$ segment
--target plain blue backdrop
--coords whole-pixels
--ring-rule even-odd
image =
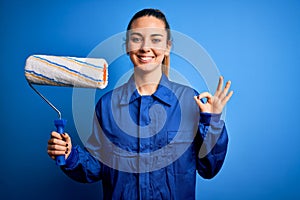
[[[64,175],[46,153],[47,142],[50,132],[54,130],[53,121],[57,116],[28,86],[24,77],[24,67],[26,58],[32,54],[66,55],[84,57],[102,41],[117,33],[124,31],[132,15],[140,9],[148,7],[158,8],[165,12],[173,29],[184,33],[202,45],[210,55],[226,79],[230,79],[235,93],[228,105],[226,119],[230,140],[228,152],[223,168],[217,176],[210,181],[197,177],[197,199],[300,199],[300,152],[299,107],[300,37],[300,1],[226,1],[216,0],[180,1],[170,0],[108,1],[84,0],[60,1],[56,0],[26,1],[1,1],[0,5],[1,77],[1,133],[0,144],[1,154],[0,199],[102,199],[101,183],[83,184],[75,182]],[[47,87],[40,90],[58,105],[68,120],[67,130],[71,133],[75,143],[81,143],[73,123],[72,108],[72,89]],[[111,66],[110,74],[120,71],[117,66]]]

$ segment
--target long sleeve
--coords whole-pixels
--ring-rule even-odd
[[[71,153],[66,161],[66,165],[61,168],[65,174],[74,180],[85,183],[90,183],[98,181],[103,179],[104,175],[104,171],[105,165],[100,161],[101,157],[97,153],[104,151],[100,151],[104,148],[100,138],[102,131],[102,127],[101,129],[99,121],[106,116],[101,116],[102,112],[101,105],[101,99],[96,106],[93,121],[93,129],[91,134],[87,142],[84,149],[79,146],[75,146],[72,150]]]
[[[65,174],[74,180],[84,183],[90,183],[98,181],[102,179],[102,164],[85,149],[83,149],[79,146],[75,146],[74,148],[73,146],[71,153],[66,161],[66,165],[62,167],[61,168]]]
[[[219,115],[201,113],[198,106],[192,96],[197,93],[191,88],[171,82],[163,75],[160,85],[155,93],[150,97],[141,97],[137,92],[133,77],[124,85],[102,96],[95,108],[92,133],[85,145],[85,149],[74,147],[67,161],[67,165],[62,170],[74,180],[82,182],[93,182],[102,179],[103,193],[103,199],[195,199],[196,170],[204,178],[208,179],[214,177],[222,167],[227,150],[228,138],[225,126]],[[138,137],[137,132],[146,125],[150,121],[155,127],[142,130],[150,131],[152,137]],[[148,107],[148,111],[142,113],[143,124],[139,121],[141,106]],[[165,113],[155,112],[154,108],[161,108]],[[131,124],[131,120],[140,126],[136,129]],[[157,128],[160,123],[164,124],[161,128]],[[167,119],[162,121],[164,113]]]
[[[220,170],[224,162],[227,150],[228,142],[228,137],[224,121],[220,119],[220,114],[200,113],[200,121],[196,138],[196,149],[198,153],[197,162],[197,170],[200,176],[207,179],[213,178]]]

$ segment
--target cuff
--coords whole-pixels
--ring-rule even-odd
[[[210,124],[212,122],[218,123],[219,122],[221,117],[221,112],[220,114],[208,113],[204,112],[200,112],[200,123],[206,124]]]
[[[76,148],[74,147],[73,146],[70,154],[66,160],[66,165],[62,166],[67,169],[73,168],[76,164],[78,160],[78,153]]]

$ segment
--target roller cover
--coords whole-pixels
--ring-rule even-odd
[[[37,55],[33,55],[28,57],[26,61],[25,72],[25,76],[28,81],[32,84],[44,85],[63,86],[71,87],[94,88],[104,89],[107,85],[108,75],[108,66],[107,62],[103,59],[95,58],[83,58],[63,56]]]

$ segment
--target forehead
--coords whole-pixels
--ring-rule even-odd
[[[143,16],[145,17],[141,17],[133,21],[132,25],[131,26],[131,30],[128,32],[131,33],[150,34],[160,34],[164,35],[166,34],[165,25],[163,21],[152,16]]]

